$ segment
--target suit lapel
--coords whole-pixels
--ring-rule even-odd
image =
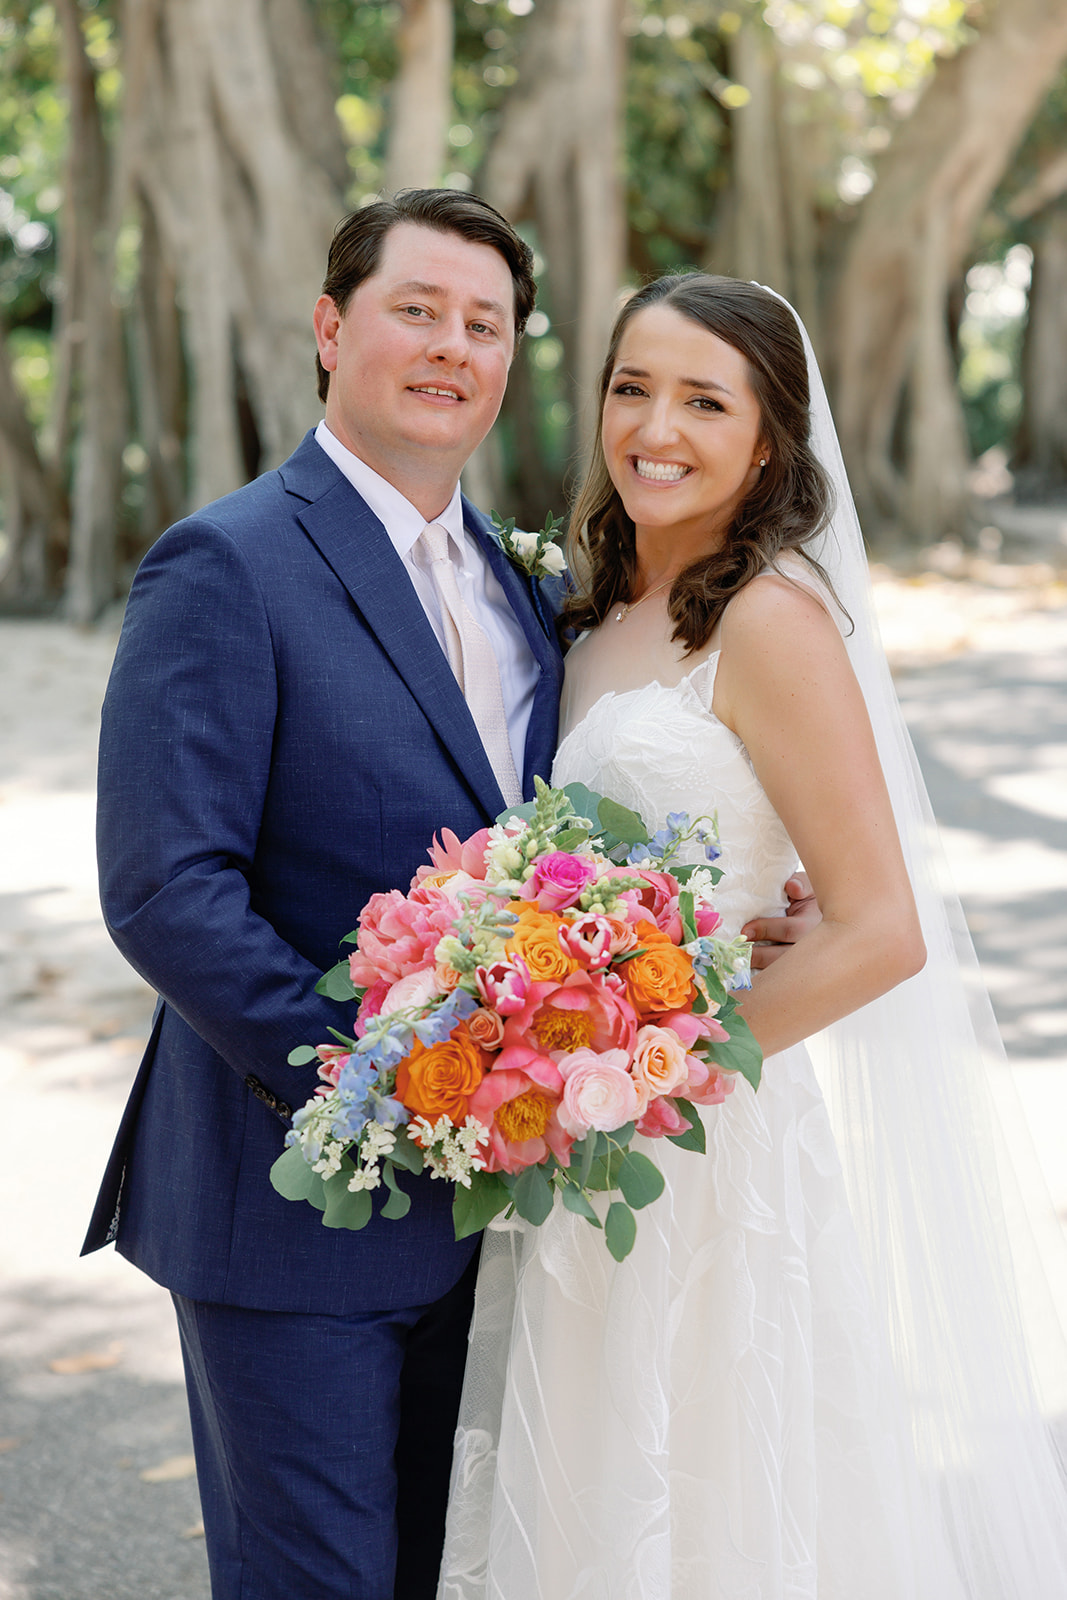
[[[487,815],[496,816],[503,808],[503,797],[462,694],[442,652],[403,565],[383,526],[310,435],[280,470],[286,489],[308,502],[295,510],[296,517],[351,597],[372,632],[456,762]]]

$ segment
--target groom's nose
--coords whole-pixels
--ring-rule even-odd
[[[461,312],[443,314],[434,321],[427,344],[426,352],[429,359],[455,364],[463,364],[468,359],[468,339],[465,321]]]

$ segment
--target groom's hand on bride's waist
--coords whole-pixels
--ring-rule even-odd
[[[752,967],[756,970],[765,969],[781,956],[783,952],[818,925],[823,917],[807,875],[801,872],[790,878],[784,886],[788,904],[785,914],[779,917],[756,918],[742,928],[743,936],[753,942]]]

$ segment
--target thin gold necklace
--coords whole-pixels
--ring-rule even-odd
[[[655,588],[647,591],[635,601],[622,603],[614,618],[615,623],[622,622],[630,612],[642,603],[646,599],[659,592],[673,582],[673,578],[669,578]]]

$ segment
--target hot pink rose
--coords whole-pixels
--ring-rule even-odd
[[[557,850],[536,863],[534,872],[522,887],[521,898],[536,899],[541,909],[558,913],[576,904],[585,888],[596,880],[598,868],[596,863],[584,857]]]
[[[562,1103],[559,1108],[559,1120],[565,1131],[578,1139],[592,1131],[611,1132],[635,1118],[638,1112],[638,1094],[628,1068],[628,1056],[625,1050],[597,1051],[582,1049],[560,1059],[559,1067],[565,1081]]]
[[[703,936],[711,935],[718,927],[721,921],[721,916],[711,905],[705,902],[696,902],[694,919],[698,935]]]

